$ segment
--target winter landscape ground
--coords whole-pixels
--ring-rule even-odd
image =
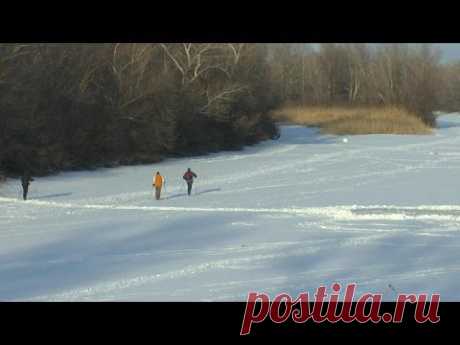
[[[345,144],[342,137],[320,135],[316,129],[290,125],[282,126],[280,140],[262,143],[239,152],[228,152],[187,159],[170,159],[157,165],[124,167],[86,172],[71,172],[34,180],[31,186],[29,202],[19,200],[19,181],[10,179],[0,190],[0,301],[244,301],[250,290],[274,294],[281,292],[296,293],[315,290],[321,284],[357,282],[359,292],[383,292],[385,300],[393,301],[397,293],[440,293],[442,301],[459,301],[460,295],[460,116],[451,114],[439,117],[439,126],[434,135],[407,136],[385,135],[351,136]],[[152,174],[158,169],[166,178],[166,190],[161,201],[154,200],[151,189]],[[193,196],[187,197],[181,176],[188,166],[198,174]]]

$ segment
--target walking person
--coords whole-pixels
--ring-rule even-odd
[[[30,183],[31,182],[35,180],[33,179],[28,171],[25,171],[22,176],[21,178],[21,182],[23,190],[23,200],[27,200],[28,191]]]
[[[153,184],[154,189],[155,187],[155,194],[156,200],[160,200],[161,196],[161,191],[164,183],[164,179],[160,174],[158,171],[154,177]]]
[[[188,195],[190,196],[191,194],[194,178],[197,178],[197,176],[189,167],[188,169],[183,176],[183,178],[186,182],[188,187]]]

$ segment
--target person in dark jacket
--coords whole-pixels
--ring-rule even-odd
[[[23,189],[23,199],[26,200],[27,200],[27,196],[30,183],[31,182],[35,180],[33,179],[28,171],[25,171],[21,178],[21,182]]]
[[[189,167],[188,169],[183,176],[183,178],[186,182],[188,187],[188,195],[190,196],[191,194],[194,178],[197,178],[197,176]]]

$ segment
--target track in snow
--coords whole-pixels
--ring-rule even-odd
[[[243,213],[257,213],[303,215],[327,217],[346,220],[373,219],[385,219],[392,220],[418,218],[442,220],[460,220],[460,206],[456,205],[425,205],[410,207],[404,207],[388,205],[381,205],[361,206],[357,205],[345,206],[320,207],[290,208],[257,208],[217,207],[213,208],[207,207],[187,207],[153,206],[115,205],[91,204],[65,203],[50,202],[34,200],[28,200],[27,205],[42,207],[73,209],[115,210],[122,211],[143,211],[150,212],[154,211],[169,212],[192,212]],[[24,203],[15,199],[4,198],[0,198],[0,202],[9,203]]]

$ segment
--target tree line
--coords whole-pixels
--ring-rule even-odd
[[[267,46],[257,44],[191,44],[108,43],[104,44],[1,44],[0,52],[0,169],[13,174],[29,169],[37,174],[45,174],[64,169],[87,168],[104,165],[156,162],[165,156],[194,154],[241,147],[276,135],[276,127],[268,118],[268,111],[274,107],[269,80],[270,72],[267,58]]]
[[[440,63],[441,57],[440,51],[427,44],[321,44],[317,47],[310,45],[301,45],[285,44],[275,46],[273,50],[273,76],[276,86],[276,91],[281,103],[290,103],[294,105],[348,106],[371,105],[392,105],[402,106],[417,114],[428,124],[433,126],[435,121],[432,111],[452,107],[454,99],[460,99],[450,85],[454,76],[446,72],[447,66]],[[447,97],[446,90],[452,90],[451,99]]]
[[[277,129],[269,115],[271,111],[284,104],[309,105],[402,105],[417,113],[427,124],[434,125],[433,110],[458,106],[460,85],[458,67],[440,65],[440,55],[429,45],[408,45],[398,44],[375,46],[364,44],[322,44],[317,47],[301,44],[187,43],[103,43],[99,44],[49,43],[0,44],[0,171],[15,175],[27,169],[36,174],[46,174],[65,169],[86,169],[99,166],[156,162],[167,156],[182,156],[237,148],[277,136]]]

